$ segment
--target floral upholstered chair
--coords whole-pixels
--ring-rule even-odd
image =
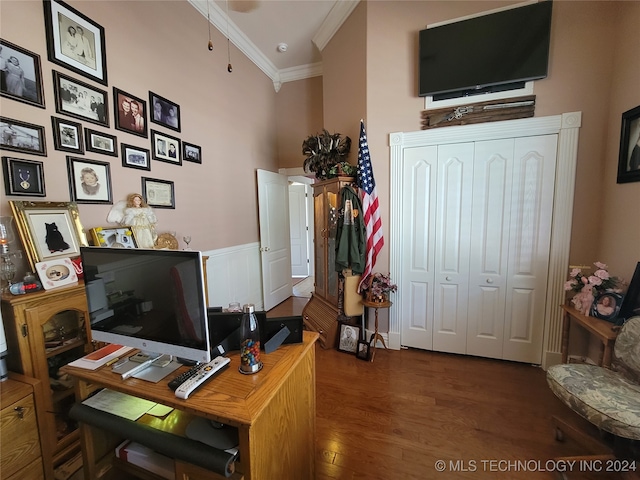
[[[614,345],[614,356],[611,369],[588,364],[561,364],[550,367],[547,372],[547,382],[554,394],[574,411],[594,425],[600,430],[632,441],[629,443],[637,445],[640,440],[640,316],[629,318],[622,327]],[[561,439],[562,433],[556,432],[557,439]]]

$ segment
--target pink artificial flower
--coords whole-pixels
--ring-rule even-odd
[[[570,277],[574,278],[579,274],[581,273],[581,269],[577,268],[574,268],[570,273]]]
[[[601,269],[594,272],[594,275],[602,279],[603,280],[608,280],[610,277],[609,273],[605,270]]]
[[[572,290],[575,284],[573,281],[567,281],[566,283],[565,281],[564,290],[567,291]]]
[[[602,284],[602,280],[601,278],[594,275],[591,276],[590,275],[588,280],[590,284],[594,286],[598,286]]]
[[[603,270],[607,270],[608,268],[609,267],[605,264],[600,262],[595,262],[594,265],[599,269]]]

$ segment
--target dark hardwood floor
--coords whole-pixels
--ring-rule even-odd
[[[317,437],[316,478],[320,480],[339,479],[354,480],[461,479],[553,479],[557,475],[549,470],[555,465],[553,458],[585,454],[585,450],[570,439],[560,442],[555,440],[551,418],[553,414],[579,424],[582,420],[555,397],[546,384],[545,372],[540,367],[511,362],[416,350],[385,351],[378,348],[373,364],[333,349],[325,350],[316,345]],[[586,468],[604,468],[605,464],[576,462],[568,478],[585,480],[608,479],[637,479],[639,476],[587,473]],[[293,297],[268,313],[275,316],[300,314],[307,300]],[[439,461],[445,462],[443,471],[438,471]]]

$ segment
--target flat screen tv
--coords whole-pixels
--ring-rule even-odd
[[[635,268],[634,273],[628,287],[627,291],[624,296],[618,315],[618,319],[623,323],[630,318],[636,316],[640,316],[640,262],[638,262]]]
[[[81,247],[81,251],[88,305],[90,310],[91,332],[93,340],[129,346],[149,353],[170,355],[195,362],[210,362],[211,356],[201,252],[195,251],[108,248],[94,247]]]
[[[433,96],[435,100],[492,92],[523,87],[525,82],[547,77],[550,39],[552,1],[546,0],[540,2],[441,25],[426,28],[419,33],[419,96]]]

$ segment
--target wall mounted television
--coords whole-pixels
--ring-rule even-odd
[[[90,314],[92,340],[133,347],[149,353],[170,355],[195,362],[210,362],[211,356],[201,251],[194,251],[80,247],[85,279],[85,287]]]
[[[552,1],[544,0],[539,2],[450,23],[427,27],[419,32],[419,96],[432,96],[436,100],[489,93],[522,87],[528,81],[545,78],[548,72]]]

